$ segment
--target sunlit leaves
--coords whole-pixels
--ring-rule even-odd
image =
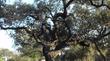
[[[16,5],[7,5],[2,8],[1,7],[2,14],[0,14],[1,17],[4,17],[8,19],[9,20],[15,20],[22,19],[28,15],[29,15],[29,13],[33,11],[34,8],[30,5],[25,4],[19,5],[19,6],[15,4]]]

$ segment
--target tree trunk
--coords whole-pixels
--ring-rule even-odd
[[[45,58],[46,61],[54,61],[50,55],[48,54],[50,50],[48,46],[43,46],[43,54]]]
[[[47,55],[43,55],[45,56],[45,60],[48,61],[53,61],[51,57],[50,56],[46,54]]]

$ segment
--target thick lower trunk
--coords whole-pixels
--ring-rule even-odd
[[[43,46],[43,54],[45,58],[46,61],[54,61],[50,55],[48,54],[50,50],[48,46]]]
[[[51,57],[48,55],[43,55],[45,56],[45,60],[48,61],[53,61]]]

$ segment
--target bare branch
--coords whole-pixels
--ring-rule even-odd
[[[106,27],[105,27],[101,29],[100,33],[97,38],[97,40],[100,40],[105,37],[109,35],[110,35],[110,31],[107,32],[107,31]]]
[[[74,0],[70,0],[66,5],[65,7],[67,8],[73,1]]]
[[[28,15],[31,17],[35,19],[35,20],[39,20],[39,18],[38,18],[34,15]]]
[[[96,41],[94,41],[94,42],[96,49],[100,54],[104,60],[105,61],[106,61],[106,58],[99,48]]]
[[[106,58],[105,57],[99,48],[96,41],[98,41],[107,36],[110,35],[110,31],[106,33],[106,32],[107,31],[105,27],[103,30],[102,28],[101,34],[100,34],[95,38],[89,38],[91,37],[87,38],[94,43],[97,50],[100,54],[104,60],[105,61],[106,61]]]
[[[110,35],[110,31],[105,34],[101,35],[101,37],[105,37],[109,35]]]
[[[8,29],[15,30],[22,29],[26,29],[26,27],[4,27],[0,26],[1,29],[6,30],[10,30]]]
[[[104,2],[103,4],[103,0],[102,1],[100,5],[98,5],[94,4],[92,0],[89,0],[91,4],[92,5],[98,8],[99,7],[103,6]]]
[[[66,8],[71,4],[73,0],[70,0],[66,5],[66,1],[65,3],[66,0],[62,0],[63,4],[63,8],[64,12],[62,13],[58,13],[53,16],[54,21],[55,20],[59,17],[62,17],[64,20],[67,16],[67,12]]]
[[[41,41],[40,43],[38,36],[37,36],[32,32],[27,29],[27,27],[2,27],[1,25],[1,29],[6,30],[16,30],[23,29],[29,34],[33,36],[37,43],[42,44],[40,45],[44,45]]]
[[[90,41],[94,44],[95,44],[96,49],[100,54],[104,60],[105,61],[106,61],[106,58],[105,57],[99,48],[96,41],[103,39],[100,37],[97,38],[89,38]]]
[[[66,0],[62,0],[63,4],[63,5],[64,12],[62,12],[67,14],[66,5]]]
[[[34,34],[31,30],[30,32],[26,27],[25,31],[32,36],[33,36],[33,37],[36,41],[38,43],[44,46],[45,45],[41,42],[39,37],[35,35],[35,32]]]
[[[94,4],[92,0],[89,0],[89,1],[91,4],[92,5],[96,7],[97,8],[104,6],[106,6],[109,10],[110,8],[110,6],[109,6],[105,4],[104,5],[104,0],[102,0],[101,4],[99,5]]]
[[[51,11],[48,7],[45,7],[49,12],[53,19],[53,15]]]

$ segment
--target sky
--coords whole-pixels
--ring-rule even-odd
[[[10,49],[9,50],[14,52],[15,50],[16,52],[14,45],[14,39],[9,36],[7,32],[8,31],[2,30],[0,30],[0,48],[6,49]],[[35,1],[31,0],[23,0],[21,1],[28,4],[31,4]],[[7,4],[13,4],[15,0],[7,0],[6,3]],[[16,1],[17,1],[18,0],[16,0]]]
[[[14,41],[13,38],[10,37],[5,30],[0,30],[0,48],[6,49],[10,49],[8,50],[14,51],[15,50],[14,48],[13,45],[14,47],[13,43],[14,45]]]
[[[34,0],[20,0],[25,3],[30,4],[34,3]],[[20,1],[18,0],[7,0],[6,3],[8,4],[12,4],[16,1]]]

